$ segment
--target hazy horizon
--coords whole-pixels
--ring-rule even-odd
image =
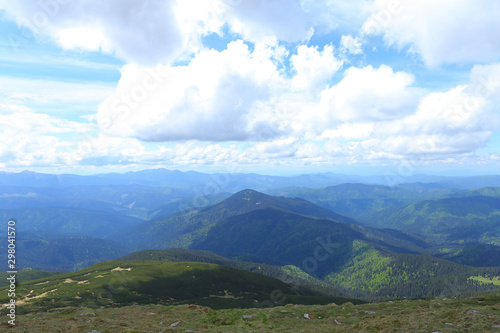
[[[222,168],[219,170],[211,170],[180,168],[173,168],[158,167],[154,168],[150,168],[126,170],[113,170],[98,172],[86,172],[82,169],[75,172],[55,172],[39,170],[26,169],[15,171],[0,171],[0,173],[6,173],[17,174],[25,172],[29,172],[53,175],[61,175],[65,174],[70,175],[89,176],[107,174],[123,174],[130,173],[153,170],[162,170],[186,172],[193,172],[209,174],[218,174],[222,173],[237,174],[252,174],[272,176],[281,176],[288,177],[304,175],[326,174],[330,173],[332,174],[354,176],[379,176],[387,174],[400,174],[399,170],[395,167],[387,168],[380,167],[376,168],[362,169],[350,168],[350,170],[345,169],[323,170],[316,170],[304,169],[303,172],[299,171],[260,170],[238,170],[238,168]],[[454,177],[465,177],[488,176],[500,176],[500,172],[479,170],[458,170],[434,170],[428,171],[422,170],[418,170],[419,172],[406,173],[402,176],[408,177],[425,176]]]

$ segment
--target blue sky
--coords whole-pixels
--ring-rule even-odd
[[[402,176],[418,173],[461,174],[499,174],[500,156],[500,3],[483,0],[359,0],[355,1],[269,0],[221,0],[107,1],[98,3],[82,0],[0,1],[0,169],[12,172],[27,170],[56,173],[75,173],[120,172],[159,167],[210,172],[251,172],[287,174],[329,171],[351,173],[390,173]]]

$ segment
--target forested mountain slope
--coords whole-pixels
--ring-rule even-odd
[[[373,226],[378,227],[392,228],[411,233],[420,234],[433,241],[443,243],[454,243],[458,244],[477,243],[500,245],[500,198],[484,196],[470,196],[472,197],[452,198],[420,202],[400,208],[387,209],[377,213],[373,213],[368,220]]]

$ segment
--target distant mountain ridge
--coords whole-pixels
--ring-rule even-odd
[[[84,268],[102,261],[116,259],[124,255],[129,252],[122,245],[117,242],[94,237],[78,236],[68,236],[55,233],[29,232],[22,232],[17,234],[16,239],[16,269],[21,270],[28,270],[33,269],[51,271],[70,271]],[[0,243],[0,250],[7,254],[7,242],[5,241]],[[1,267],[7,271],[7,260]]]
[[[445,242],[461,244],[481,243],[485,244],[500,245],[500,198],[488,196],[471,196],[469,197],[449,198],[445,199],[425,201],[403,207],[386,209],[372,214],[369,220],[372,221],[372,226],[377,227],[392,228],[422,235],[437,242]]]
[[[415,183],[411,184],[402,184],[394,186],[376,185],[356,183],[345,183],[343,184],[314,189],[294,187],[270,190],[269,193],[289,197],[300,197],[321,206],[352,217],[358,218],[362,220],[366,219],[369,214],[386,208],[403,206],[425,200],[435,199],[439,199],[449,195],[453,195],[461,190],[445,185],[433,183],[431,184]]]
[[[104,238],[118,229],[128,227],[134,225],[144,220],[116,213],[109,213],[82,209],[70,208],[44,207],[36,207],[34,208],[22,208],[6,210],[0,210],[0,220],[6,221],[8,219],[14,217],[18,220],[17,228],[18,232],[35,232],[39,231],[46,232],[56,232],[68,235],[79,236],[86,236]]]
[[[122,173],[114,173],[87,175],[61,174],[57,175],[25,171],[18,173],[0,172],[0,186],[62,187],[75,186],[129,185],[134,184],[182,188],[188,188],[194,185],[200,185],[202,189],[207,184],[212,183],[224,190],[234,192],[247,188],[251,188],[259,190],[289,186],[298,186],[316,188],[347,183],[359,183],[392,185],[421,182],[426,183],[439,183],[464,189],[472,189],[491,186],[500,186],[500,175],[461,177],[452,177],[425,175],[417,175],[406,177],[397,176],[393,177],[385,175],[361,176],[337,174],[330,172],[311,174],[304,174],[293,176],[273,176],[247,173],[215,173],[211,174],[192,171],[169,170],[160,168]]]

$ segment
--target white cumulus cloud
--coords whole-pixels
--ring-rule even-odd
[[[218,0],[209,1],[201,0],[112,0],[96,2],[85,0],[42,0],[38,1],[22,0],[14,1],[0,0],[0,9],[5,9],[6,15],[38,36],[48,36],[65,49],[77,49],[113,53],[129,62],[145,64],[165,63],[184,58],[205,48],[200,39],[212,33],[222,35],[224,26],[232,33],[240,35],[245,40],[258,43],[273,40],[297,42],[308,40],[316,30],[320,34],[327,33],[348,22],[352,24],[355,18],[360,23],[369,14],[365,9],[365,0],[351,1],[349,5],[336,1],[328,1],[327,5],[308,0],[254,0],[250,1]]]
[[[364,23],[363,29],[366,34],[381,34],[387,44],[402,48],[408,46],[410,50],[421,55],[424,62],[431,67],[443,64],[485,62],[498,61],[500,57],[500,44],[498,38],[500,34],[500,2],[487,0],[421,0],[417,1],[409,0],[376,0],[372,8],[373,15]]]
[[[245,140],[257,137],[261,128],[267,127],[271,116],[263,103],[271,99],[281,80],[274,63],[267,57],[256,51],[251,53],[247,45],[240,40],[229,44],[226,50],[222,51],[209,50],[198,53],[188,65],[175,67],[167,66],[158,66],[154,69],[133,65],[128,65],[124,67],[116,92],[100,105],[97,119],[103,131],[111,135],[127,137],[135,137],[147,141],[187,140],[193,139],[213,141]]]
[[[414,82],[414,76],[405,72],[394,72],[392,68],[382,64],[378,69],[368,66],[363,68],[351,67],[344,72],[344,78],[337,84],[323,91],[317,110],[323,124],[335,124],[339,122],[368,121],[377,121],[400,118],[412,112],[419,98],[419,89],[412,86]],[[321,128],[319,124],[317,128]]]
[[[29,29],[37,35],[52,37],[61,47],[71,49],[75,48],[93,51],[98,50],[115,53],[126,60],[147,63],[153,63],[177,56],[183,49],[185,40],[179,27],[174,11],[175,0],[154,0],[146,1],[124,0],[113,0],[96,2],[83,0],[70,1],[66,0],[50,0],[36,1],[22,0],[20,1],[0,1],[0,8],[4,9],[8,17],[12,17],[19,25]]]
[[[315,90],[318,88],[325,88],[332,75],[336,73],[342,66],[342,61],[336,58],[333,51],[333,47],[328,45],[321,51],[314,47],[308,47],[302,44],[298,49],[297,54],[292,55],[290,60],[292,65],[296,72],[296,74],[293,78],[292,85],[298,89],[305,90]]]
[[[342,50],[349,53],[354,55],[358,55],[363,53],[362,44],[363,46],[363,41],[358,37],[354,37],[351,35],[342,35],[340,44]]]

